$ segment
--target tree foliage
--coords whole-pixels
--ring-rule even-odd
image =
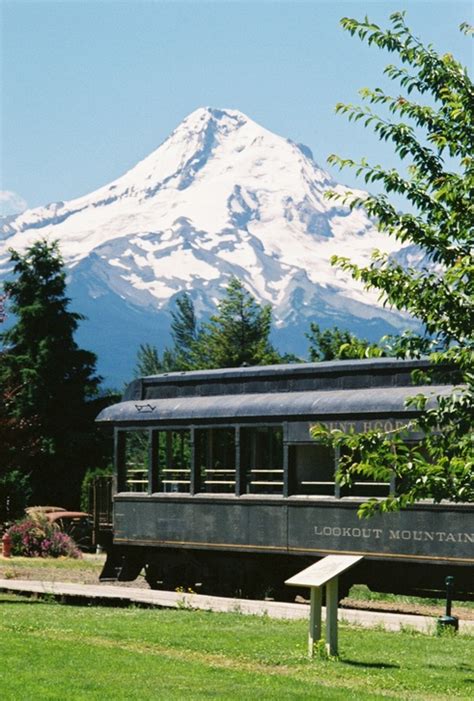
[[[364,339],[361,339],[349,331],[345,330],[341,330],[337,327],[330,328],[322,330],[318,324],[312,322],[310,326],[310,331],[306,336],[309,341],[309,361],[314,362],[335,360],[358,359],[377,357],[383,357],[391,354],[389,347],[384,345],[370,342]]]
[[[31,494],[29,474],[29,463],[33,457],[41,453],[42,443],[35,417],[24,418],[15,414],[15,390],[6,386],[2,382],[0,392],[0,522],[10,521],[19,516],[23,511]],[[0,353],[0,372],[3,365],[3,355]]]
[[[137,359],[134,373],[136,378],[163,373],[164,371],[164,367],[159,355],[157,348],[151,344],[145,343],[140,345],[137,355]]]
[[[225,295],[217,305],[216,311],[207,322],[198,325],[191,296],[185,292],[176,299],[176,308],[172,313],[171,333],[173,344],[171,348],[165,348],[161,359],[155,346],[148,344],[141,345],[138,353],[136,371],[137,376],[162,372],[205,369],[228,367],[239,367],[243,365],[259,365],[294,361],[295,357],[291,355],[281,356],[274,348],[269,339],[272,321],[271,305],[260,306],[238,279],[234,277],[230,281],[225,291]]]
[[[0,365],[0,384],[10,392],[11,401],[7,409],[9,434],[14,454],[21,455],[20,437],[14,433],[21,427],[35,427],[40,450],[26,451],[22,468],[30,474],[34,500],[41,502],[53,500],[66,505],[78,504],[80,483],[87,466],[101,460],[104,447],[94,426],[94,419],[100,407],[108,401],[99,396],[100,379],[95,372],[96,355],[77,346],[74,335],[83,316],[69,310],[63,263],[56,243],[51,244],[43,240],[32,245],[22,254],[10,250],[13,267],[13,279],[5,283],[4,287],[16,323],[0,335],[3,346]],[[9,463],[12,468],[16,467],[15,461]]]
[[[337,105],[337,111],[372,128],[381,140],[390,142],[406,168],[398,170],[331,155],[328,162],[351,168],[368,183],[381,182],[385,192],[381,194],[346,195],[341,199],[352,208],[361,207],[377,221],[379,229],[396,237],[402,244],[415,244],[420,255],[420,265],[404,267],[393,258],[376,251],[369,265],[362,267],[343,257],[334,257],[334,262],[370,288],[376,288],[386,303],[419,319],[424,326],[424,335],[403,337],[398,345],[398,354],[419,355],[429,349],[437,373],[448,377],[448,369],[457,368],[460,385],[449,397],[439,398],[434,408],[428,408],[427,398],[421,395],[413,400],[420,412],[418,427],[426,436],[418,449],[408,449],[399,435],[326,436],[322,430],[315,431],[319,439],[347,445],[347,458],[340,472],[340,481],[349,482],[359,474],[382,479],[395,471],[396,494],[385,501],[366,503],[361,511],[367,515],[377,510],[397,509],[420,499],[474,501],[472,422],[474,363],[473,233],[474,191],[473,144],[474,88],[466,69],[449,54],[439,55],[432,46],[425,46],[407,27],[403,12],[391,15],[391,28],[384,29],[368,20],[342,19],[343,28],[367,43],[388,51],[398,57],[400,64],[386,66],[385,74],[400,86],[402,92],[390,95],[380,88],[360,90],[365,105]],[[388,200],[390,192],[405,196],[412,211],[401,212]],[[430,373],[417,381],[430,382]]]
[[[196,361],[195,357],[200,338],[200,331],[197,323],[194,306],[192,299],[188,293],[185,292],[176,298],[176,309],[172,312],[171,333],[173,341],[173,349],[168,352],[168,361],[173,364],[174,368],[178,370],[188,370],[192,368]]]
[[[272,320],[272,313],[270,304],[260,306],[237,278],[232,277],[226,289],[226,294],[217,306],[217,313],[210,317],[210,321],[203,324],[199,333],[194,361],[204,368],[236,367],[247,365],[261,365],[281,362],[280,356],[273,347],[269,339]]]

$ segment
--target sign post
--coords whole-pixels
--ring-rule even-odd
[[[321,634],[322,630],[321,625],[322,601],[322,591],[321,587],[311,587],[310,592],[310,617],[308,641],[308,653],[311,658],[313,655],[314,647],[314,643],[321,639]]]
[[[311,659],[314,655],[314,643],[322,638],[321,618],[322,608],[322,587],[326,584],[326,649],[329,655],[334,656],[338,655],[338,579],[339,575],[362,560],[364,556],[346,556],[332,555],[326,557],[290,578],[284,583],[290,586],[310,587],[310,614],[308,640],[308,654]]]

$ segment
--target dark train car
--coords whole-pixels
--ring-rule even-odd
[[[364,554],[364,560],[350,571],[342,586],[347,589],[352,583],[364,583],[374,590],[429,595],[442,594],[446,575],[455,575],[457,597],[470,599],[474,591],[474,505],[424,502],[402,511],[360,521],[356,513],[361,500],[390,494],[394,484],[361,479],[347,492],[334,481],[339,456],[332,449],[313,441],[310,435],[311,424],[320,423],[345,430],[365,431],[376,427],[388,431],[407,425],[417,412],[406,406],[406,399],[421,392],[435,396],[451,392],[450,385],[424,387],[412,386],[411,371],[426,367],[428,362],[375,359],[174,373],[142,378],[130,383],[121,402],[104,410],[96,420],[115,429],[114,535],[102,579],[134,580],[143,568],[151,587],[202,586],[202,591],[257,596],[271,592],[277,597],[294,595],[282,581],[319,558],[331,553]],[[420,437],[408,431],[405,440],[416,441]]]

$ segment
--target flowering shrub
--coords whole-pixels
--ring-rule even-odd
[[[77,558],[82,556],[80,551],[71,537],[60,531],[56,525],[51,524],[44,515],[37,515],[33,517],[28,517],[14,523],[7,531],[12,539],[12,555],[31,557],[58,557],[63,556]]]

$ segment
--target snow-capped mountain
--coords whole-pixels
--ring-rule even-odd
[[[130,376],[139,343],[150,342],[162,347],[169,339],[169,309],[176,295],[185,290],[192,294],[198,315],[211,313],[231,275],[236,275],[259,300],[273,304],[276,342],[281,349],[304,353],[307,345],[304,335],[313,319],[325,326],[336,324],[370,338],[407,326],[407,319],[382,306],[347,275],[329,265],[333,253],[350,256],[355,261],[367,260],[374,247],[394,254],[399,247],[395,241],[378,233],[363,211],[353,211],[323,197],[326,189],[347,190],[316,164],[309,148],[275,135],[236,110],[201,108],[190,114],[154,152],[117,180],[83,197],[30,210],[3,220],[0,248],[0,276],[4,278],[9,266],[7,248],[22,250],[38,238],[57,239],[69,272],[69,292],[75,309],[89,316],[81,327],[79,342],[99,354],[99,370],[114,383]]]

